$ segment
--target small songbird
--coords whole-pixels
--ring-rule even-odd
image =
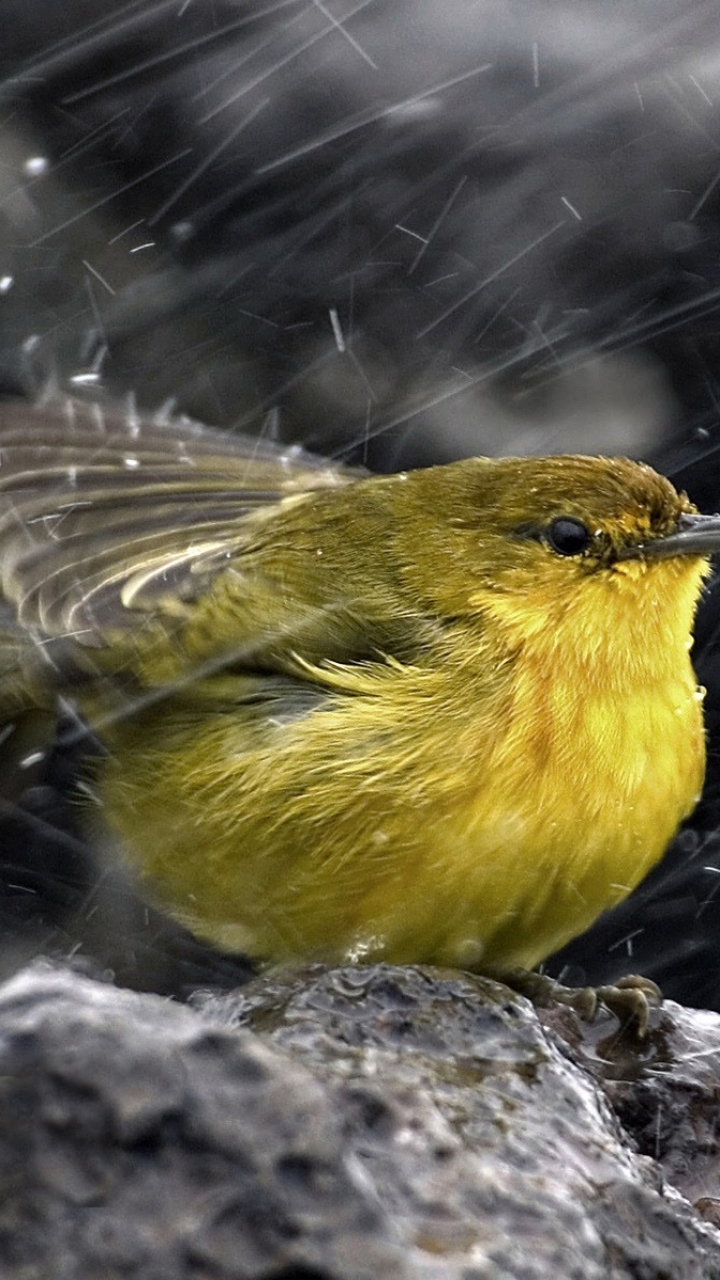
[[[152,895],[200,936],[259,958],[427,962],[501,972],[533,967],[628,894],[660,856],[701,792],[705,757],[702,702],[689,657],[694,614],[711,553],[720,549],[720,518],[704,516],[651,467],[621,458],[566,456],[467,460],[396,475],[366,475],[295,450],[203,429],[185,420],[164,425],[77,402],[5,405],[0,411],[0,716],[7,746],[29,715],[51,713],[59,697],[74,702],[105,748],[90,766],[95,804],[87,804],[87,829],[110,831]]]

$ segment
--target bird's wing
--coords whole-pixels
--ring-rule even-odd
[[[79,402],[59,399],[36,407],[18,401],[0,407],[0,589],[21,627],[38,638],[61,638],[83,647],[98,647],[137,626],[139,608],[171,623],[209,584],[261,513],[295,494],[353,484],[362,474],[296,449],[207,429],[185,419],[166,424]]]

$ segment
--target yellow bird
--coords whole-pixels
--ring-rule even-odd
[[[111,833],[152,894],[201,937],[263,959],[420,961],[500,972],[533,967],[627,895],[657,860],[701,793],[705,754],[701,699],[689,657],[693,618],[711,552],[720,549],[720,518],[703,516],[652,468],[626,459],[573,456],[468,460],[397,475],[367,476],[296,451],[209,431],[184,421],[161,425],[71,401],[34,408],[17,403],[0,410],[0,582],[5,612],[0,648],[0,719],[22,739],[23,718],[71,697],[104,743],[106,754],[91,765],[96,805],[87,810],[87,826]]]

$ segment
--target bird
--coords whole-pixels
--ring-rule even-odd
[[[20,401],[0,406],[0,713],[4,752],[28,744],[23,725],[52,720],[59,706],[73,705],[103,747],[87,766],[83,820],[93,839],[115,844],[148,895],[201,938],[264,962],[426,963],[504,975],[527,973],[628,895],[660,857],[701,793],[705,761],[702,697],[690,660],[694,613],[720,539],[720,517],[703,515],[652,467],[623,457],[572,456],[472,458],[395,474],[371,474],[280,444],[216,431],[186,419],[160,421],[108,405],[59,397],[34,405]],[[625,994],[642,1006],[652,985],[630,977]]]

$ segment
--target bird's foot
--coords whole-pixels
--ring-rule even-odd
[[[593,1021],[600,1004],[617,1017],[623,1028],[633,1030],[640,1039],[644,1038],[648,1031],[650,1008],[662,1005],[662,991],[653,981],[640,975],[626,975],[613,984],[596,987],[568,987],[547,975],[525,970],[516,970],[497,976],[507,985],[539,1006],[546,1006],[554,1002],[569,1005],[584,1021]]]

